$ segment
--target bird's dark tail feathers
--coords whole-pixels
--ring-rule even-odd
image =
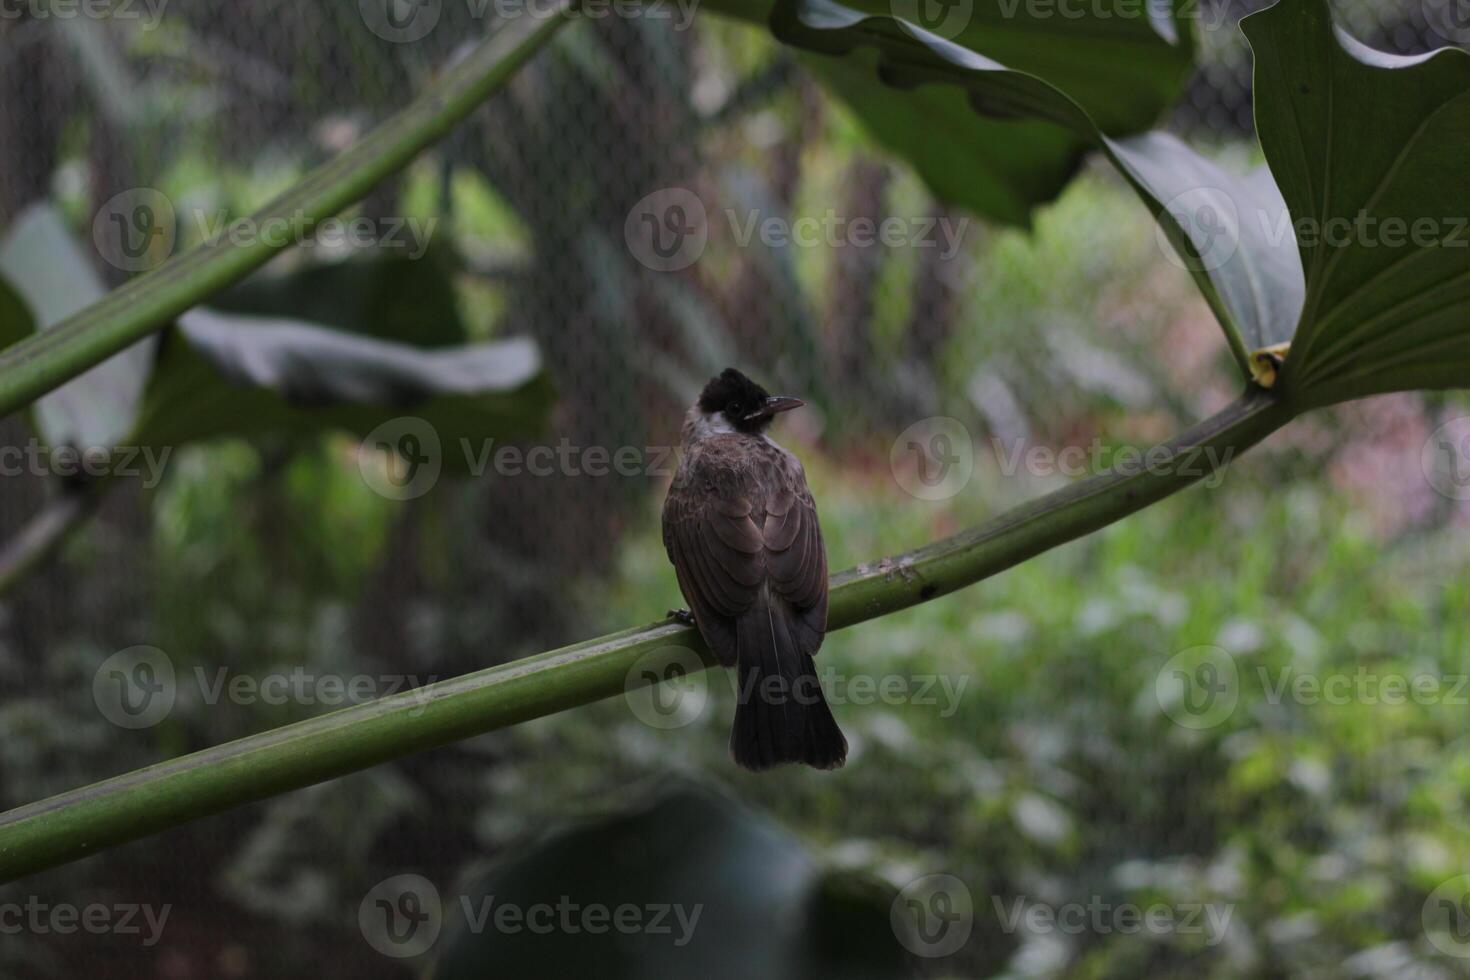
[[[790,621],[794,614],[782,600],[763,597],[736,622],[738,700],[731,740],[731,754],[738,765],[758,772],[783,763],[803,763],[819,769],[836,769],[846,762],[847,745],[822,692],[812,657],[798,640],[811,632]]]

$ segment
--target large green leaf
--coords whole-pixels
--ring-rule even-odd
[[[24,300],[2,275],[0,275],[0,350],[31,334],[34,329],[34,317]]]
[[[806,56],[801,61],[826,87],[850,107],[875,142],[907,161],[939,200],[968,209],[996,222],[1028,226],[1033,208],[1053,200],[1076,173],[1088,148],[1087,143],[1065,129],[1045,122],[989,119],[976,114],[963,91],[933,85],[902,93],[877,81],[874,54],[860,51],[846,58]]]
[[[383,423],[405,415],[424,419],[440,438],[444,466],[462,472],[477,460],[481,439],[535,432],[550,406],[551,393],[536,346],[528,339],[466,345],[447,265],[435,256],[419,259],[374,256],[259,280],[229,294],[232,305],[261,310],[301,310],[328,318],[330,327],[292,317],[269,318],[199,308],[186,313],[160,338],[151,336],[37,402],[37,428],[48,442],[89,448],[128,445],[170,447],[221,436],[273,433],[308,434],[337,429],[364,436]],[[103,295],[103,286],[56,210],[43,204],[23,214],[0,247],[0,270],[15,286],[14,303],[0,287],[0,346],[20,339],[25,306],[36,309],[41,324],[56,323]]]
[[[442,895],[425,879],[410,876],[391,882],[378,898],[392,907],[441,905],[446,926],[432,976],[437,980],[467,980],[485,977],[588,977],[628,980],[650,977],[887,980],[912,975],[912,964],[899,943],[892,922],[893,889],[868,877],[823,868],[793,836],[728,797],[695,786],[675,789],[624,813],[565,830],[501,862],[462,896]],[[375,945],[393,941],[374,927],[391,925],[376,903],[364,920]],[[516,924],[507,927],[506,908],[519,913]],[[583,917],[608,912],[605,925]],[[610,917],[621,909],[621,928]]]
[[[1041,78],[1075,98],[1106,135],[1119,136],[1147,130],[1178,95],[1192,62],[1189,34],[1165,16],[1150,16],[1160,5],[1114,0],[1075,6],[1063,17],[1053,7],[1014,0],[967,0],[941,5],[918,0],[852,0],[846,6],[821,0],[780,0],[751,3],[717,0],[711,10],[754,21],[767,16],[778,38],[808,50],[803,63],[846,103],[878,142],[907,160],[940,198],[1000,221],[1025,224],[1032,208],[1053,198],[1072,176],[1092,140],[1068,127],[1016,117],[1004,109],[979,117],[963,92],[933,86],[902,95],[885,86],[873,53],[855,50],[847,29],[863,18],[907,18],[914,33],[952,42],[991,61]],[[931,12],[940,18],[928,24],[937,34],[923,29]]]
[[[1387,391],[1470,386],[1470,182],[1466,173],[1466,151],[1470,144],[1470,53],[1451,49],[1420,57],[1393,56],[1370,50],[1335,28],[1326,0],[1285,0],[1247,19],[1243,24],[1256,56],[1256,117],[1263,149],[1292,213],[1306,282],[1305,304],[1281,376],[1281,387],[1303,408]]]
[[[777,0],[772,15],[772,31],[785,40],[793,30],[805,37],[811,50],[836,55],[846,54],[850,47],[837,33],[809,34],[805,31],[839,28],[870,18],[893,21],[928,37],[975,52],[997,65],[1041,79],[1076,101],[1105,134],[1124,135],[1151,129],[1164,109],[1176,98],[1191,66],[1192,44],[1170,19],[1150,13],[1173,6],[1120,0],[1104,0],[1072,6],[1072,16],[1059,16],[1056,7],[1017,0],[960,0],[956,3],[927,5],[915,0]]]
[[[302,434],[335,428],[363,435],[391,419],[410,415],[430,423],[442,443],[445,467],[464,469],[470,462],[457,443],[537,431],[550,404],[550,389],[536,345],[525,338],[430,350],[295,321],[228,314],[201,308],[188,312],[167,332],[134,437],[140,445],[173,446],[215,437],[276,432]]]
[[[258,268],[292,244],[290,236],[254,235],[240,241],[200,243],[50,327],[43,335],[34,335],[0,351],[0,415],[10,413],[164,327],[192,307]],[[496,91],[569,20],[567,2],[555,0],[539,15],[506,18],[503,27],[440,73],[433,84],[406,107],[362,138],[356,145],[274,199],[252,217],[259,228],[280,220],[314,225],[362,197],[385,178],[400,169]]]
[[[1058,50],[1069,52],[1086,71],[1071,71],[1067,58],[1054,52],[1028,55],[1022,39],[1042,37],[1044,30],[1000,32],[1006,43],[994,45],[1056,80],[1016,68],[899,19],[826,0],[783,0],[772,18],[777,35],[793,45],[861,61],[874,78],[901,90],[962,92],[971,108],[968,126],[976,113],[1058,127],[1081,145],[1097,147],[1121,170],[1157,219],[1215,311],[1242,372],[1248,372],[1250,352],[1286,338],[1282,324],[1293,321],[1301,298],[1300,273],[1292,271],[1297,261],[1289,240],[1278,241],[1271,234],[1280,224],[1239,220],[1262,213],[1285,216],[1285,204],[1265,170],[1242,176],[1232,175],[1166,133],[1154,132],[1114,135],[1134,123],[1146,123],[1143,115],[1119,111],[1114,98],[1145,99],[1164,90],[1144,84],[1149,75],[1124,71],[1116,88],[1107,82],[1106,59],[1081,54],[1093,46],[1115,58],[1126,58],[1125,18],[1116,18],[1093,34],[1084,33]],[[936,130],[925,135],[933,143],[948,138]],[[1101,72],[1092,86],[1084,84],[1088,71]]]
[[[48,203],[38,203],[21,214],[0,243],[0,269],[34,313],[39,328],[44,330],[98,301],[107,290],[58,211]],[[52,445],[70,445],[85,449],[116,446],[131,427],[154,354],[157,339],[150,336],[106,360],[36,401],[33,415],[42,438]]]
[[[458,309],[451,257],[432,247],[421,257],[380,247],[343,261],[312,264],[284,275],[257,275],[210,299],[210,305],[219,310],[266,316],[281,316],[350,331],[355,334],[389,340],[410,342],[419,347],[437,347],[463,344],[468,338]]]

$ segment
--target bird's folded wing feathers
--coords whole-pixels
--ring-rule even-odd
[[[692,473],[686,489],[677,487],[669,493],[664,512],[664,542],[685,596],[704,636],[722,663],[732,663],[735,656],[734,620],[758,602],[763,584],[769,582],[771,593],[784,599],[795,614],[793,625],[798,646],[806,653],[815,653],[825,632],[827,609],[827,570],[825,550],[813,500],[803,485],[799,494],[784,490],[767,504],[762,522],[757,526],[754,503],[745,495],[720,496],[696,491],[706,485]]]
[[[809,493],[783,492],[769,503],[762,533],[766,550],[766,564],[773,590],[787,600],[800,616],[796,632],[797,645],[805,652],[815,654],[825,632],[828,600],[828,583],[826,555],[814,502]]]
[[[678,574],[680,587],[699,625],[702,634],[722,663],[733,663],[735,656],[734,619],[754,605],[765,577],[765,550],[761,535],[752,518],[752,505],[747,497],[722,498],[705,497],[676,490],[670,494],[664,510],[664,537],[666,548]]]

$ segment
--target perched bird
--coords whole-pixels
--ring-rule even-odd
[[[803,406],[797,398],[773,395],[732,367],[709,381],[683,421],[681,459],[663,509],[663,539],[694,622],[721,665],[737,667],[737,708],[730,746],[733,759],[744,768],[761,771],[782,763],[803,763],[821,769],[839,768],[845,761],[848,746],[824,697],[812,659],[825,637],[828,602],[827,560],[815,506],[800,461],[764,434],[776,414]]]

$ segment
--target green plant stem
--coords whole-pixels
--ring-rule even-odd
[[[622,693],[643,674],[629,675],[642,655],[669,645],[704,650],[696,631],[674,623],[661,623],[613,634],[234,741],[0,814],[0,881],[6,881],[204,816],[336,777],[406,755]],[[841,629],[949,593],[1118,520],[1202,478],[1209,457],[1226,463],[1291,419],[1290,407],[1255,389],[1220,413],[1145,456],[1150,465],[1131,472],[1112,471],[1074,483],[972,529],[916,551],[846,571],[833,578],[829,627]]]
[[[256,269],[297,241],[289,234],[259,235],[237,243],[224,236],[216,243],[205,242],[128,283],[77,314],[0,352],[0,418],[9,414],[170,322],[173,318]],[[254,228],[301,228],[304,233],[366,195],[380,181],[408,164],[418,153],[435,142],[502,85],[566,22],[571,0],[560,0],[553,11],[507,20],[500,29],[399,112],[371,131],[356,145],[322,167],[253,215]]]

